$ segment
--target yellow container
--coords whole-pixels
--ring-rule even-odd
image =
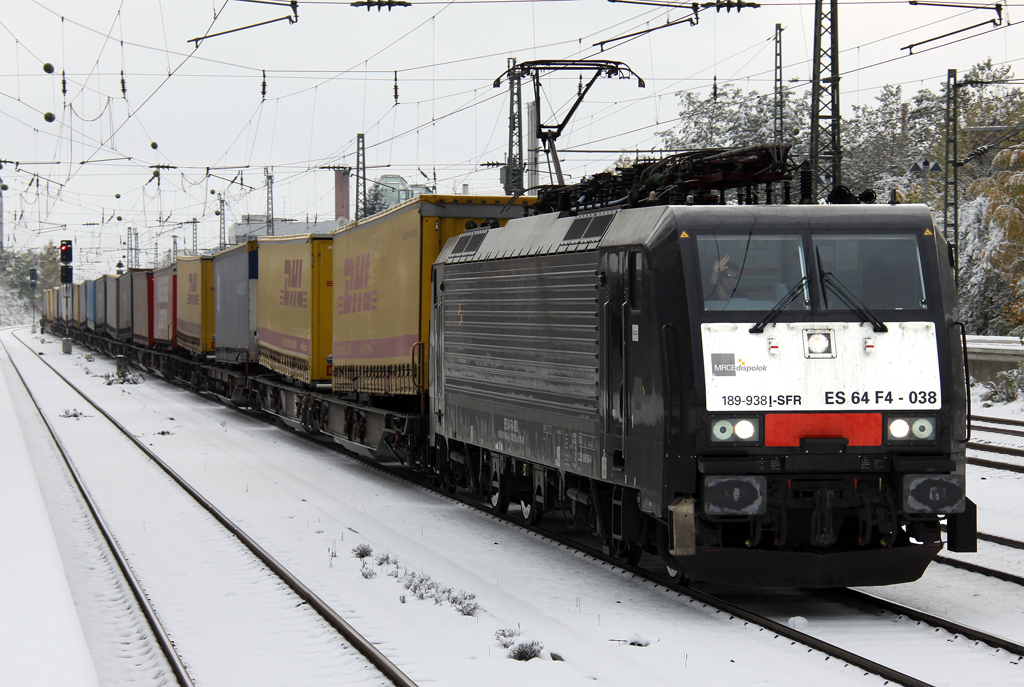
[[[333,232],[335,285],[332,352],[333,390],[402,395],[417,394],[427,386],[427,345],[431,307],[431,266],[449,238],[462,234],[470,220],[482,225],[487,219],[496,219],[501,226],[514,217],[522,216],[535,197],[519,197],[511,204],[508,196],[462,196],[422,195],[388,210]]]
[[[74,326],[84,328],[85,320],[84,294],[85,290],[82,283],[72,283],[72,321]]]
[[[178,258],[177,265],[177,344],[194,354],[200,355],[214,350],[215,316],[213,256],[183,256]]]
[[[260,237],[258,249],[259,329],[259,362],[266,367],[296,380],[310,384],[330,381],[331,367],[327,360],[331,345],[332,247],[331,235],[325,234],[302,234],[282,237]]]

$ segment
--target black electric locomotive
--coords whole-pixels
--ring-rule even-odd
[[[434,265],[431,329],[430,443],[444,483],[479,491],[497,511],[517,500],[528,522],[553,509],[599,536],[608,550],[629,561],[656,551],[674,578],[760,586],[836,586],[886,584],[916,580],[943,545],[940,525],[947,522],[950,550],[974,551],[977,528],[963,478],[967,431],[964,339],[948,247],[924,205],[769,204],[788,196],[786,148],[765,147],[682,155],[540,194],[538,206],[551,211],[510,221],[506,227],[472,230],[449,242]],[[738,202],[724,204],[731,188]]]

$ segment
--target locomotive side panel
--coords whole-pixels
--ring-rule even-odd
[[[444,274],[443,350],[446,432],[449,437],[542,464],[593,477],[601,478],[598,429],[597,252],[591,251],[447,265]]]

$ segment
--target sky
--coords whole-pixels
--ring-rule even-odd
[[[777,2],[735,11],[701,9],[697,25],[682,23],[598,48],[593,44],[691,16],[689,7],[592,0],[430,0],[382,11],[331,0],[299,1],[297,22],[290,7],[271,0],[20,0],[9,3],[0,17],[0,149],[5,247],[27,248],[66,238],[75,240],[75,280],[111,272],[124,257],[127,228],[137,228],[145,267],[178,236],[178,250],[191,250],[193,217],[200,251],[219,245],[218,194],[224,198],[228,226],[246,214],[266,214],[266,169],[273,175],[275,218],[334,220],[334,174],[325,165],[356,166],[356,134],[365,134],[367,177],[401,173],[410,183],[436,183],[439,192],[501,193],[498,170],[485,164],[504,161],[508,144],[508,88],[492,86],[510,61],[593,58],[622,61],[644,80],[603,78],[596,83],[558,141],[570,182],[612,166],[620,152],[653,150],[678,116],[680,91],[709,94],[715,81],[765,93],[773,89],[775,25],[782,24],[784,78],[794,90],[805,89],[811,73],[814,3]],[[906,93],[942,87],[948,68],[964,72],[988,57],[1024,77],[1024,44],[1014,20],[1022,5],[1003,4],[1001,26],[984,26],[936,40],[932,39],[997,18],[991,7],[935,7],[881,0],[839,3],[841,93],[844,116],[856,105],[870,105],[881,86],[899,83]],[[574,101],[582,74],[566,71],[543,79],[541,112],[544,123],[558,122]],[[191,43],[194,39],[277,19],[281,20]],[[523,100],[532,99],[532,88],[524,83]]]

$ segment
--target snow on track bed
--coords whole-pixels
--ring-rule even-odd
[[[72,457],[89,490],[143,585],[195,682],[208,685],[355,684],[388,684],[385,678],[231,535],[118,431],[61,381],[29,350],[11,341],[6,348],[13,362],[23,371],[35,396]],[[85,413],[83,417],[60,417],[64,410],[73,408]]]
[[[936,686],[999,686],[1024,684],[1024,669],[1020,657],[929,625],[855,600],[830,598],[826,595],[796,590],[751,593],[719,590],[718,594],[729,601],[783,623],[795,618],[796,626],[804,632],[850,650]],[[868,595],[888,596],[878,591],[888,588],[866,589]]]
[[[681,681],[720,685],[882,685],[884,680],[763,630],[601,563],[490,516],[385,475],[375,469],[295,439],[267,425],[162,382],[110,388],[92,374],[114,370],[112,361],[99,358],[84,364],[79,347],[73,356],[60,356],[58,344],[32,345],[97,400],[220,508],[353,624],[420,684],[514,686],[524,684],[593,685],[677,684]],[[463,617],[447,606],[417,599],[380,568],[376,578],[364,580],[349,550],[361,542],[398,557],[402,567],[433,576],[439,583],[476,594],[481,607],[473,617]],[[493,634],[500,628],[522,629],[522,640],[543,642],[545,648],[540,658],[524,663],[509,660]],[[651,643],[647,647],[629,645],[636,635]],[[551,652],[565,659],[553,662]]]

